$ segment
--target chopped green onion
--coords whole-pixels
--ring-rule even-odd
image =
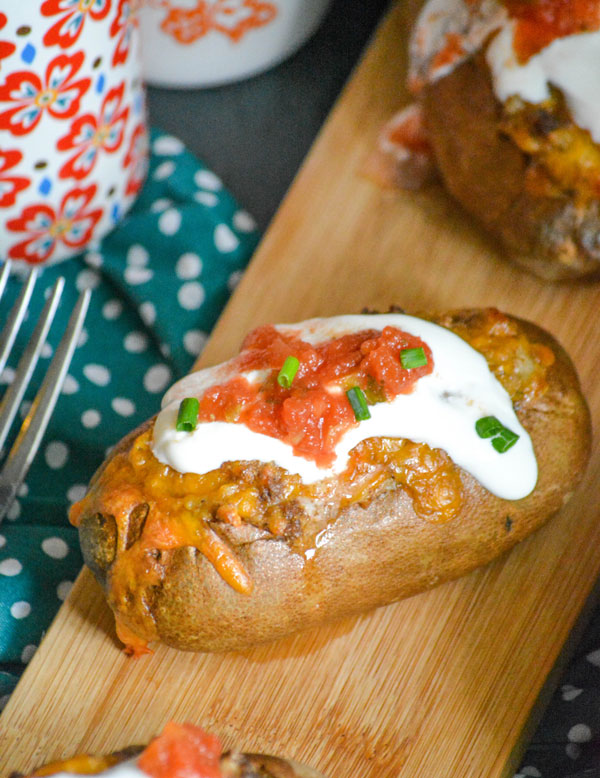
[[[365,396],[361,389],[357,385],[346,391],[347,397],[354,412],[355,417],[357,421],[363,421],[368,419],[371,417]]]
[[[189,397],[182,400],[180,404],[176,424],[176,431],[190,432],[195,430],[198,422],[199,400],[194,397]]]
[[[496,417],[492,416],[481,417],[476,423],[475,426],[477,434],[482,438],[490,438],[500,433],[504,429],[503,426]]]
[[[298,370],[300,362],[295,356],[288,356],[285,361],[277,377],[277,381],[280,386],[284,388],[289,389]]]
[[[506,428],[503,428],[501,432],[491,441],[494,449],[500,453],[504,453],[516,443],[520,436]]]
[[[475,427],[478,435],[482,438],[492,438],[491,443],[495,450],[499,453],[504,453],[514,445],[520,436],[505,427],[495,416],[488,416],[480,419],[476,422]]]
[[[411,348],[403,349],[400,353],[400,358],[402,366],[406,369],[411,369],[427,365],[428,360],[423,347],[418,347],[416,348]]]

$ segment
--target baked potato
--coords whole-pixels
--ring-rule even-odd
[[[392,313],[315,319],[293,325],[263,326],[249,335],[235,359],[188,376],[168,391],[160,414],[122,441],[92,479],[87,495],[72,507],[71,520],[78,528],[85,561],[104,588],[117,621],[117,631],[130,653],[139,654],[154,640],[185,650],[220,651],[241,649],[398,600],[457,577],[495,558],[539,527],[567,501],[584,471],[590,449],[590,418],[572,363],[556,341],[539,327],[489,308],[418,317]],[[192,420],[184,420],[187,401],[192,401]]]
[[[147,747],[135,746],[110,754],[98,756],[82,754],[63,761],[48,763],[29,774],[24,778],[38,778],[55,775],[101,775],[107,778],[176,778],[325,778],[320,773],[295,761],[273,756],[232,752],[223,753],[219,740],[194,725],[169,722],[161,733]],[[17,773],[10,778],[22,778]]]
[[[552,280],[600,275],[600,4],[595,0],[428,0],[416,23],[410,46],[410,85],[418,104],[395,118],[382,134],[380,157],[390,160],[394,145],[398,182],[404,186],[409,163],[416,155],[420,170],[426,170],[423,150],[427,149],[448,191],[502,246],[504,254],[542,278]],[[423,127],[419,139],[412,132],[405,147],[406,125]]]

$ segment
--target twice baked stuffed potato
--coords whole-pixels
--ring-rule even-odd
[[[72,508],[71,521],[78,526],[85,561],[102,584],[116,617],[118,634],[132,653],[144,652],[147,642],[160,641],[184,650],[219,651],[244,648],[409,596],[485,564],[539,527],[567,501],[585,469],[590,447],[590,419],[571,361],[554,339],[535,325],[490,309],[457,311],[424,319],[396,313],[338,317],[258,329],[248,336],[239,355],[225,364],[190,375],[168,390],[161,413],[123,441],[96,474],[84,499]]]
[[[193,725],[169,722],[161,733],[147,747],[135,746],[111,754],[98,756],[82,754],[63,761],[47,764],[35,770],[24,778],[40,778],[44,776],[98,775],[108,778],[188,778],[325,778],[320,773],[295,761],[273,756],[232,752],[223,753],[219,740],[214,736]],[[21,778],[16,773],[11,778]]]
[[[424,150],[429,152],[448,190],[487,231],[500,241],[508,257],[542,277],[551,280],[600,275],[600,4],[595,0],[428,0],[419,17],[411,40],[410,84],[419,104],[400,114],[383,133],[382,148],[388,143],[388,159],[394,148],[389,138],[396,137],[397,166],[401,185],[416,166],[409,161],[417,158],[420,171],[429,171],[424,162]],[[423,127],[419,138],[403,130],[414,126]]]

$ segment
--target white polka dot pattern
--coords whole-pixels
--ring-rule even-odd
[[[135,266],[127,267],[124,273],[125,279],[130,285],[135,286],[149,282],[153,277],[153,271],[148,268]]]
[[[229,253],[236,250],[239,246],[239,240],[232,231],[226,224],[220,224],[215,228],[214,235],[214,241],[218,250],[223,253]]]
[[[157,364],[149,369],[144,376],[143,381],[143,385],[146,390],[151,393],[155,393],[162,392],[167,386],[171,377],[171,372],[168,366],[164,364]]]
[[[63,385],[61,390],[62,394],[66,395],[70,395],[74,394],[79,391],[80,386],[78,381],[71,375],[68,373],[65,377]]]
[[[53,441],[46,446],[44,454],[46,462],[49,468],[53,470],[58,470],[65,466],[68,459],[68,447],[63,441]]]
[[[163,135],[153,141],[152,149],[155,154],[163,156],[182,154],[185,148],[183,142],[174,136],[168,135]]]
[[[587,724],[580,723],[572,726],[567,734],[569,741],[579,744],[589,742],[593,736],[590,728]]]
[[[21,514],[22,509],[21,508],[21,503],[16,499],[9,508],[6,517],[9,521],[16,521]]]
[[[83,372],[87,379],[94,384],[101,387],[105,387],[110,383],[111,377],[110,372],[106,366],[92,363],[83,367]]]
[[[181,223],[181,212],[173,208],[169,208],[160,215],[158,222],[158,228],[164,235],[171,236],[175,234],[179,230]]]
[[[222,187],[222,181],[218,176],[211,171],[207,170],[198,170],[194,176],[194,181],[199,188],[206,189],[213,191],[219,191]]]
[[[70,503],[76,502],[80,500],[85,496],[87,489],[86,484],[73,484],[67,491],[67,498]]]
[[[147,264],[149,260],[149,253],[142,245],[134,244],[129,249],[127,253],[126,260],[127,264],[130,265],[139,267]]]
[[[72,588],[73,582],[68,580],[64,580],[59,583],[57,587],[56,593],[59,600],[64,601],[69,594]]]
[[[175,164],[171,159],[160,164],[154,171],[153,176],[154,180],[160,181],[165,179],[172,175],[175,169]]]
[[[181,307],[186,310],[195,310],[200,308],[205,298],[205,294],[203,286],[199,282],[191,281],[183,284],[180,288],[177,295],[178,302]]]
[[[148,337],[142,332],[138,331],[134,331],[127,334],[124,339],[123,343],[125,350],[131,353],[143,353],[148,347]]]
[[[33,644],[26,645],[21,653],[21,661],[25,664],[29,663],[33,657],[37,649],[37,646]]]
[[[183,341],[184,343],[184,347],[189,354],[193,356],[198,356],[202,351],[207,340],[207,334],[199,330],[191,330],[185,333]]]
[[[142,319],[148,326],[152,326],[156,319],[156,309],[153,303],[148,300],[140,305],[139,312]]]
[[[241,232],[249,233],[256,229],[256,223],[250,214],[243,210],[235,212],[233,219],[234,227]]]
[[[30,615],[32,609],[30,604],[26,601],[17,601],[11,605],[10,610],[11,615],[16,619],[23,619]]]
[[[87,409],[82,415],[81,419],[83,426],[87,429],[94,429],[100,424],[101,420],[101,414],[95,409]]]
[[[22,564],[16,559],[12,558],[8,558],[3,560],[0,564],[0,575],[4,576],[11,577],[18,575],[22,570]]]
[[[199,191],[194,194],[194,199],[199,203],[206,206],[211,207],[215,207],[219,201],[217,196],[212,192]]]
[[[93,289],[97,288],[101,280],[99,273],[92,269],[83,269],[78,275],[76,281],[76,287],[80,292],[86,289]]]
[[[121,397],[116,397],[111,401],[111,405],[116,414],[121,416],[128,417],[134,414],[136,409],[134,403],[130,399]]]
[[[151,212],[156,213],[160,213],[166,210],[171,206],[172,206],[173,202],[170,198],[160,198],[155,200],[150,207]]]
[[[176,261],[175,270],[177,277],[181,280],[191,280],[196,278],[201,274],[202,268],[202,262],[199,256],[193,253],[185,253]]]
[[[105,303],[102,309],[102,313],[105,319],[110,320],[114,320],[118,318],[121,314],[123,309],[123,305],[121,301],[116,299],[112,299]]]
[[[48,537],[42,541],[41,547],[45,554],[54,559],[64,559],[67,555],[69,551],[68,545],[66,543],[62,538],[56,537]]]

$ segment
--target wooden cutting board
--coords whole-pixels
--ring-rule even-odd
[[[600,453],[596,445],[586,480],[565,512],[503,559],[456,582],[364,616],[240,654],[195,656],[160,647],[153,656],[136,661],[124,657],[116,644],[110,615],[90,574],[83,571],[0,719],[0,775],[83,749],[108,750],[149,739],[170,718],[197,722],[221,735],[227,745],[288,755],[316,766],[330,776],[454,778],[510,776],[532,708],[590,592],[600,569],[600,523],[596,487],[600,474]],[[355,311],[397,303],[410,310],[492,305],[539,322],[557,335],[573,356],[597,422],[600,411],[600,340],[597,335],[600,285],[549,286],[504,263],[438,187],[416,195],[381,192],[357,174],[382,124],[407,97],[403,89],[406,35],[416,2],[394,5],[326,124],[208,345],[203,361],[207,364],[231,356],[247,329],[260,323]]]

